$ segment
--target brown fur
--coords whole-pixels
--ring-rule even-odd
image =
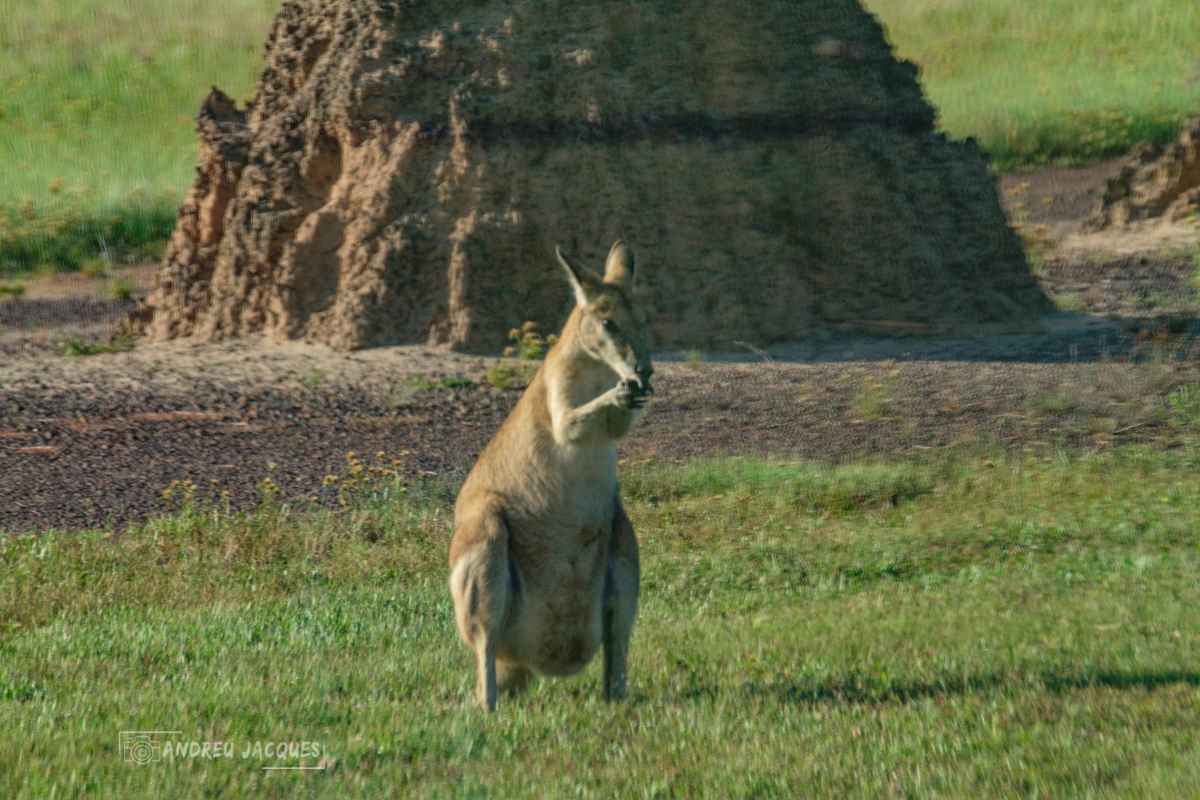
[[[615,441],[629,431],[645,402],[652,372],[646,339],[646,317],[632,296],[633,256],[620,241],[609,254],[604,279],[559,257],[574,290],[577,304],[539,372],[469,474],[455,506],[455,534],[450,547],[451,586],[459,632],[477,655],[477,703],[493,711],[499,691],[523,691],[532,674],[569,675],[582,670],[602,645],[604,652],[604,697],[624,698],[629,639],[636,610],[639,579],[638,548],[634,531],[622,507],[617,486]]]

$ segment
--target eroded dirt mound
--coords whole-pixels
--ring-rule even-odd
[[[1006,225],[983,155],[973,143],[956,144],[933,132],[933,111],[921,95],[913,65],[895,61],[878,23],[853,0],[509,4],[412,2],[401,7],[384,0],[296,0],[283,6],[267,41],[265,70],[244,115],[215,90],[200,113],[201,163],[156,287],[132,323],[156,341],[186,336],[206,341],[261,330],[275,339],[303,339],[349,349],[397,343],[425,343],[479,351],[498,350],[508,330],[528,319],[553,330],[569,308],[568,290],[553,261],[553,246],[597,262],[618,236],[633,244],[657,347],[726,347],[736,340],[763,345],[797,338],[825,322],[892,320],[942,325],[1029,322],[1051,309],[1029,274],[1018,241]]]
[[[1176,141],[1164,148],[1150,143],[1139,144],[1130,152],[1118,174],[1108,180],[1104,193],[1092,216],[1088,219],[1086,228],[1095,230],[1153,218],[1176,222],[1195,212],[1200,205],[1200,115],[1192,120]]]

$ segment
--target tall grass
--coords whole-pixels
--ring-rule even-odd
[[[280,0],[106,0],[92,4],[69,0],[0,0],[0,170],[0,272],[43,264],[75,266],[98,250],[97,233],[131,248],[166,236],[196,164],[195,114],[204,95],[213,84],[240,99],[247,97],[261,68],[263,40]]]
[[[976,137],[1000,170],[1012,170],[1050,163],[1084,164],[1121,154],[1142,139],[1165,143],[1176,136],[1186,119],[1200,112],[1200,5],[1190,0],[1108,0],[1104,2],[999,0],[863,0],[886,26],[900,56],[920,64],[926,94],[939,111],[941,128],[956,138]]]

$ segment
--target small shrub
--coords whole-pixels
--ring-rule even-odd
[[[97,257],[88,259],[82,262],[81,267],[82,272],[89,277],[96,278],[104,278],[109,272],[109,266],[103,258]]]
[[[697,349],[693,349],[686,352],[684,356],[684,363],[687,368],[692,369],[698,369],[701,364],[706,360],[703,352]]]
[[[144,243],[134,248],[131,253],[137,261],[159,261],[164,257],[168,242],[166,239],[155,239]]]
[[[19,300],[25,292],[26,288],[23,284],[13,283],[0,283],[0,301],[10,299],[15,300]]]
[[[873,377],[867,376],[859,381],[859,388],[852,399],[852,407],[856,414],[865,420],[874,420],[887,417],[892,415],[892,400],[884,384]]]
[[[544,338],[536,332],[537,323],[527,321],[519,329],[515,328],[509,331],[508,338],[513,344],[505,348],[504,354],[509,357],[516,356],[522,363],[503,362],[494,366],[488,370],[485,379],[491,386],[502,389],[527,387],[537,373],[540,363],[547,349],[557,343],[558,337],[553,335]]]
[[[538,365],[529,363],[502,362],[489,369],[484,379],[493,387],[503,389],[527,387],[537,373]]]
[[[462,388],[472,386],[472,381],[456,372],[453,376],[443,378],[438,381],[438,385],[445,388]]]
[[[137,287],[129,279],[113,279],[105,288],[105,298],[112,301],[122,301],[130,299]]]
[[[328,372],[318,366],[314,366],[310,372],[298,381],[302,385],[314,390],[320,388],[326,380]]]
[[[513,388],[517,381],[517,371],[515,365],[505,362],[489,368],[485,376],[485,380],[492,386],[496,388],[504,389]]]
[[[86,340],[78,335],[63,339],[55,343],[60,355],[66,358],[82,357],[105,353],[124,352],[133,349],[136,343],[136,337],[130,333],[110,342],[95,340]]]
[[[554,334],[544,338],[536,332],[537,323],[526,321],[519,329],[515,328],[509,331],[508,338],[514,345],[505,348],[504,354],[509,357],[514,355],[522,360],[533,361],[541,360],[546,350],[558,341]]]
[[[1151,309],[1156,308],[1168,308],[1171,304],[1171,299],[1163,293],[1157,292],[1152,292],[1138,299],[1137,305],[1143,308]]]
[[[1075,410],[1078,404],[1070,392],[1062,390],[1038,398],[1036,405],[1037,410],[1044,414],[1051,415],[1060,415],[1069,413]]]
[[[324,477],[320,492],[327,500],[335,498],[338,505],[348,509],[363,509],[381,501],[397,500],[404,494],[410,501],[416,493],[428,500],[444,495],[455,496],[457,487],[447,483],[444,478],[439,482],[437,473],[417,469],[411,477],[405,471],[405,457],[412,455],[407,451],[401,451],[398,458],[388,459],[383,451],[375,452],[374,463],[367,463],[353,452],[347,453],[345,467],[340,474],[329,474]]]

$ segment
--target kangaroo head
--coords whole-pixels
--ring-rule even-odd
[[[630,248],[623,241],[616,241],[608,255],[603,278],[586,267],[569,263],[556,246],[557,259],[563,267],[573,288],[579,316],[578,344],[592,357],[607,364],[624,380],[635,381],[639,386],[646,387],[648,379],[653,373],[647,339],[647,319],[644,311],[633,295],[635,260]]]

